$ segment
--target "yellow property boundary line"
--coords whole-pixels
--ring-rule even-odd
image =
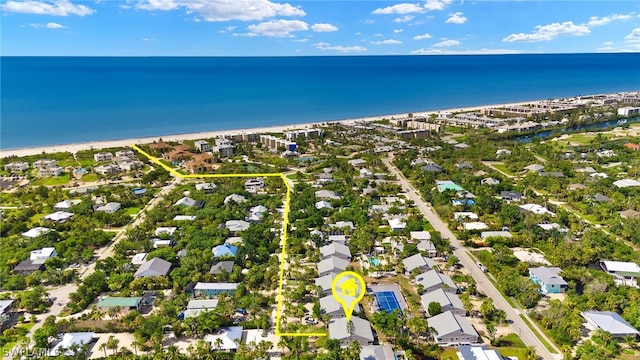
[[[284,174],[280,173],[224,174],[182,174],[163,163],[158,159],[150,155],[136,145],[132,145],[132,148],[149,159],[152,162],[160,166],[176,177],[188,179],[201,178],[219,178],[242,177],[280,177],[285,185],[287,191],[286,192],[284,207],[282,235],[282,247],[279,278],[279,285],[277,295],[277,299],[275,336],[295,336],[310,337],[315,336],[319,337],[329,335],[326,333],[282,333],[279,328],[281,320],[284,276],[287,235],[287,230],[289,219],[290,204],[291,188]]]

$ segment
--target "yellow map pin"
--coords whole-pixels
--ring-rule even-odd
[[[332,292],[334,297],[343,307],[348,322],[350,320],[353,311],[358,302],[363,299],[366,291],[366,287],[364,279],[357,273],[350,271],[346,271],[337,275],[332,282]]]

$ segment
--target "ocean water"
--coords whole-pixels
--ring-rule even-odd
[[[12,148],[207,131],[346,119],[359,117],[571,96],[634,90],[640,90],[640,53],[630,54],[488,55],[480,56],[383,56],[214,58],[184,57],[0,57],[0,149]]]

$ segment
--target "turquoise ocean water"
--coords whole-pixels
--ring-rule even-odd
[[[165,57],[136,58],[122,57],[0,57],[0,145],[2,149],[195,132],[336,120],[359,117],[571,96],[624,91],[640,90],[640,53],[629,54],[496,55],[474,56],[397,56],[229,58]]]

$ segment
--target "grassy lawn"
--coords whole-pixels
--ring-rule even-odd
[[[496,349],[499,353],[505,357],[510,356],[512,356],[516,357],[521,360],[525,360],[526,358],[526,349],[520,348],[498,348],[500,349]]]
[[[516,174],[515,174],[508,169],[503,163],[497,164],[495,163],[491,165],[493,166],[493,167],[506,174],[509,176],[516,176]]]
[[[519,316],[532,331],[541,342],[550,352],[555,354],[557,353],[554,349],[539,333],[533,326],[531,323],[524,315],[520,314]]]
[[[38,223],[41,218],[47,214],[41,213],[37,213],[30,218],[30,222],[33,223]]]
[[[33,182],[34,185],[55,186],[68,184],[70,181],[70,175],[69,173],[65,173],[60,176],[57,177],[45,178],[38,179]]]
[[[441,354],[439,358],[440,359],[458,359],[457,352],[457,350],[458,349],[449,347],[450,348],[445,348],[443,352]]]
[[[595,138],[595,134],[572,134],[566,139],[561,140],[561,142],[569,142],[574,143],[578,145],[589,145],[591,141]]]
[[[127,207],[129,208],[125,208],[125,213],[132,216],[137,214],[141,209],[141,207]]]
[[[97,174],[93,173],[88,173],[81,177],[82,181],[89,182],[93,182],[98,181],[99,177]]]
[[[0,352],[4,353],[5,351],[7,352],[19,343],[24,337],[25,336],[21,336],[15,341],[6,343],[4,346],[0,347]],[[31,323],[31,322],[27,323],[24,323],[17,326],[17,328],[24,329],[28,334],[28,332],[35,324],[35,322]]]
[[[308,179],[310,177],[306,174],[302,173],[299,173],[303,176],[298,176],[298,173],[294,173],[294,174],[287,175],[287,179],[288,178],[294,181],[304,181]]]

